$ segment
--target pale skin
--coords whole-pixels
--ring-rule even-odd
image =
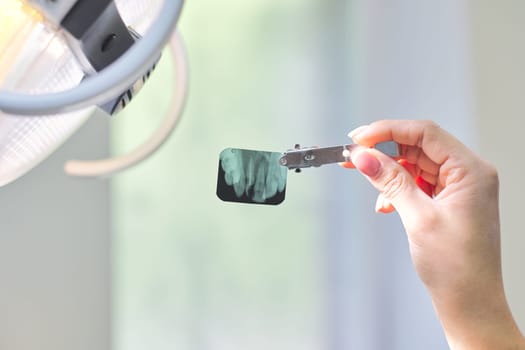
[[[482,159],[451,135],[431,121],[383,120],[355,129],[350,135],[355,143],[364,146],[351,153],[352,164],[380,191],[375,211],[385,213],[395,211],[399,213],[407,234],[412,260],[416,270],[429,292],[451,349],[456,350],[518,350],[525,349],[525,341],[513,318],[506,299],[502,280],[500,242],[500,230],[498,200],[498,177],[495,168]],[[402,158],[405,166],[372,148],[377,142],[394,141],[402,145]],[[416,183],[417,176],[430,184],[424,192]]]

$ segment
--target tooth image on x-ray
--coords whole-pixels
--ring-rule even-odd
[[[279,160],[282,154],[275,152],[254,151],[241,149],[227,148],[220,153],[217,189],[217,195],[221,200],[235,202],[265,204],[278,204],[284,201],[287,175],[287,168],[280,165]]]

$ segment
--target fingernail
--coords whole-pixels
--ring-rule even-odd
[[[352,139],[357,135],[363,131],[368,128],[368,125],[364,125],[364,126],[357,127],[357,128],[353,130],[348,133],[348,137],[352,138]]]
[[[341,162],[343,163],[339,163],[339,165],[345,168],[352,169],[356,168],[355,167],[353,163],[351,162]]]
[[[383,202],[384,202],[382,194],[381,196],[380,194],[377,198],[375,206],[375,211],[376,213],[380,213],[383,207]]]
[[[381,168],[381,164],[379,160],[367,151],[361,151],[352,158],[352,162],[358,170],[364,174],[369,177],[374,177],[379,174]]]

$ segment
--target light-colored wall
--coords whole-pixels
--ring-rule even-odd
[[[108,119],[101,116],[95,116],[57,152],[27,175],[6,187],[0,188],[0,349],[19,350],[109,350],[111,345],[110,290],[110,241],[109,187],[107,181],[71,179],[62,172],[63,162],[74,157],[78,159],[102,157],[108,153]]]
[[[354,118],[360,121],[353,126],[369,123],[378,119],[432,119],[469,144],[475,144],[475,119],[472,112],[470,60],[470,52],[468,46],[468,11],[467,0],[422,1],[418,0],[354,0],[354,19],[352,23],[357,37],[354,42],[353,93]],[[363,278],[352,280],[352,288],[362,292],[360,303],[350,312],[351,318],[362,317],[348,331],[350,344],[356,344],[354,339],[365,339],[357,346],[347,346],[340,349],[446,349],[447,344],[427,291],[416,274],[410,258],[406,236],[397,215],[376,215],[370,206],[374,203],[376,193],[363,178],[353,187],[362,191],[360,206],[350,212],[359,214],[352,218],[352,224],[361,221],[363,228],[354,247],[359,244],[360,259],[355,259],[352,265],[364,271]],[[370,289],[370,283],[361,283],[372,279],[377,284]]]
[[[525,173],[524,135],[525,131],[525,2],[521,0],[470,0],[472,19],[472,47],[474,68],[473,73],[475,88],[476,110],[479,126],[479,151],[482,156],[498,167],[500,179],[500,188],[502,228],[502,242],[504,277],[509,301],[522,330],[525,331],[525,241],[524,219]]]

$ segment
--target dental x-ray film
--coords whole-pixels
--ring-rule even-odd
[[[220,153],[219,161],[217,187],[217,195],[222,201],[256,204],[262,204],[277,205],[284,201],[288,169],[280,164],[281,153],[240,149],[232,148],[227,148]]]
[[[352,151],[357,147],[363,147],[353,144],[325,147],[302,147],[297,143],[294,148],[282,153],[229,148],[222,151],[220,155],[217,188],[217,196],[224,201],[257,204],[280,204],[285,198],[285,193],[288,169],[299,172],[304,168],[319,167],[323,165],[350,162]],[[394,141],[380,142],[373,147],[395,159],[399,158],[401,154],[401,146]]]

